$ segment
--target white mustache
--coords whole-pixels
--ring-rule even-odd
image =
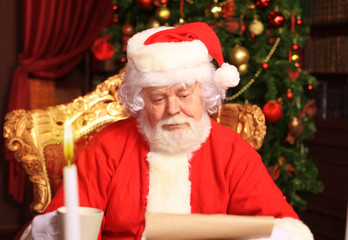
[[[167,125],[182,124],[186,124],[186,123],[190,125],[193,120],[193,119],[188,117],[182,116],[176,116],[172,117],[162,120],[158,123],[161,128],[163,125]]]

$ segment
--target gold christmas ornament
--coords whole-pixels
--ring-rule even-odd
[[[295,117],[291,120],[291,124],[290,122],[292,128],[297,128],[299,125],[299,119],[296,117]]]
[[[241,74],[239,75],[244,75],[248,72],[249,64],[247,63],[243,63],[245,64],[240,64],[242,65],[238,66],[238,72]]]
[[[262,22],[260,21],[261,20],[255,19],[250,23],[249,27],[249,31],[254,34],[257,35],[258,35],[262,34],[264,30],[264,26]]]
[[[155,16],[155,20],[156,18],[159,22],[164,23],[170,18],[171,14],[170,10],[168,9],[170,8],[166,8],[168,7],[164,5],[164,6],[159,7],[156,9]]]
[[[205,14],[208,16],[215,18],[219,18],[221,16],[222,12],[222,8],[220,4],[216,1],[213,2],[215,3],[208,3],[206,8],[205,10]]]
[[[245,47],[237,45],[231,50],[231,51],[229,54],[230,62],[234,65],[238,67],[243,64],[247,63],[249,61],[250,55],[248,51]]]
[[[149,28],[155,28],[160,26],[161,25],[159,21],[153,18],[150,18],[147,25],[148,25]]]

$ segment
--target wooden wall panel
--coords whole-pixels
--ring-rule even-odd
[[[300,214],[300,217],[309,225],[315,236],[315,240],[343,240],[345,234],[347,210],[348,182],[348,128],[346,123],[342,121],[331,121],[317,120],[317,132],[315,138],[310,143],[310,154],[316,162],[319,172],[319,176],[324,185],[323,192],[314,196],[307,196],[308,202],[308,209]]]

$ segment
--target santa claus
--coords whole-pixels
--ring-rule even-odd
[[[224,98],[226,89],[235,86],[239,83],[239,74],[235,67],[224,62],[219,39],[206,23],[189,23],[176,28],[168,27],[153,28],[136,34],[128,41],[127,50],[128,63],[123,85],[119,91],[119,98],[132,116],[107,126],[94,137],[77,159],[79,182],[80,205],[102,209],[104,214],[99,239],[146,239],[149,229],[147,224],[150,220],[144,216],[150,213],[181,214],[188,223],[184,226],[191,226],[190,221],[198,221],[188,216],[230,215],[257,216],[273,216],[275,220],[267,237],[269,239],[313,239],[311,232],[300,220],[270,177],[258,153],[236,133],[220,125],[208,117],[210,113],[214,113]],[[44,214],[36,217],[28,231],[28,236],[42,236],[46,239],[53,239],[60,234],[54,223],[56,217],[55,210],[63,204],[63,191],[59,190]],[[164,215],[150,214],[152,219],[160,218]],[[175,233],[165,239],[176,239]],[[219,66],[217,70],[214,66],[213,59]],[[251,235],[254,239],[259,236]]]

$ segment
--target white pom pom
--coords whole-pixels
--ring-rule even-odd
[[[218,87],[224,90],[227,90],[228,88],[237,86],[239,84],[240,78],[239,73],[236,67],[227,63],[223,63],[221,67],[215,71],[214,75],[214,79]]]

